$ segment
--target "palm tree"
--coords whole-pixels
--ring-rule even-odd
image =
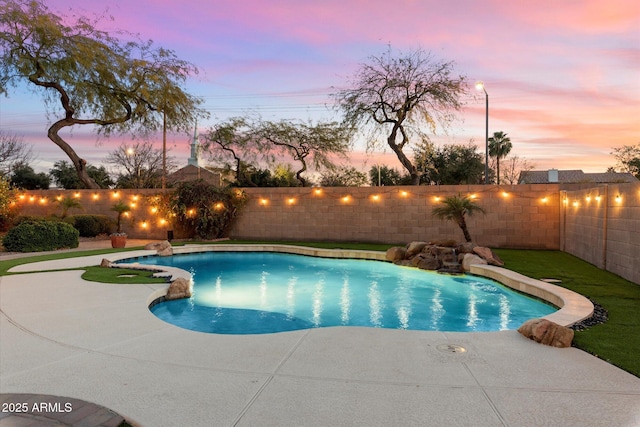
[[[500,167],[499,165],[500,159],[506,157],[512,149],[512,145],[509,137],[504,132],[500,131],[501,132],[494,132],[493,136],[488,140],[489,144],[489,155],[496,158],[497,166],[497,184],[500,185]]]
[[[121,227],[122,217],[125,213],[130,211],[131,210],[130,206],[121,201],[119,201],[119,202],[112,206],[111,210],[117,213],[117,218],[116,223],[117,227],[116,234],[123,234],[122,231]]]
[[[466,215],[470,216],[475,212],[480,212],[485,213],[485,211],[470,198],[466,196],[457,195],[459,196],[450,196],[442,200],[442,206],[433,207],[432,214],[440,219],[453,220],[461,229],[467,242],[471,242],[472,240],[468,230],[465,218]]]
[[[69,196],[63,197],[65,198],[58,199],[58,203],[62,210],[61,218],[64,219],[67,215],[69,210],[75,208],[79,209],[83,209],[81,203],[75,198]]]

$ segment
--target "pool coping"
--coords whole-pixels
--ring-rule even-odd
[[[489,278],[517,291],[530,295],[548,302],[559,308],[559,310],[542,317],[559,325],[568,327],[592,316],[594,309],[592,302],[585,297],[571,290],[523,275],[505,268],[490,265],[472,264],[470,268],[470,273]],[[280,244],[257,245],[251,244],[226,244],[204,245],[193,244],[179,247],[173,247],[173,254],[184,254],[204,252],[223,252],[227,251],[246,252],[273,252],[330,258],[338,258],[372,260],[389,262],[386,258],[386,253],[381,251],[329,249]],[[173,267],[157,265],[153,267],[163,270],[156,274],[163,275],[170,274],[173,281],[179,276],[191,280],[191,275],[188,271]],[[147,299],[147,306],[166,295],[168,287],[154,291]],[[131,253],[118,253],[105,257],[111,261],[117,261],[131,257]],[[135,267],[135,264],[118,264],[123,267]],[[154,252],[149,252],[148,256],[153,256]]]

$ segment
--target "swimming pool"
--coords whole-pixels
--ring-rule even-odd
[[[160,319],[184,328],[204,332],[226,334],[261,334],[329,326],[361,326],[398,329],[444,331],[493,331],[515,329],[530,318],[542,317],[557,310],[552,306],[514,291],[492,280],[470,275],[448,276],[378,261],[326,258],[267,252],[205,252],[169,257],[149,257],[122,261],[178,267],[191,272],[194,278],[193,298],[156,303],[149,309]]]

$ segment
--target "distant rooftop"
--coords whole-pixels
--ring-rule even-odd
[[[171,183],[176,183],[180,182],[193,181],[201,179],[215,186],[220,187],[221,185],[221,178],[220,173],[214,172],[202,167],[190,164],[167,176],[167,181]]]
[[[521,172],[518,182],[520,184],[534,184],[559,183],[565,184],[580,183],[596,183],[600,184],[609,183],[621,183],[638,182],[638,179],[630,173],[618,173],[614,172],[596,173],[585,173],[581,170],[562,170],[550,169],[552,170],[534,171],[525,171]]]

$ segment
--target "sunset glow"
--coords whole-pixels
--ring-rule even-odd
[[[526,1],[521,2],[454,0],[449,2],[400,0],[393,3],[379,1],[327,0],[316,2],[293,0],[256,1],[240,0],[234,2],[187,0],[177,3],[158,0],[111,0],[108,7],[84,0],[46,0],[51,11],[67,15],[112,15],[114,20],[104,19],[99,25],[103,30],[127,30],[173,51],[199,68],[201,73],[188,82],[188,91],[203,98],[212,118],[198,126],[201,135],[217,121],[252,112],[266,119],[339,120],[330,94],[346,86],[359,64],[391,47],[405,51],[421,47],[444,60],[456,62],[456,71],[466,76],[469,87],[464,108],[446,133],[440,127],[432,140],[437,144],[467,144],[471,139],[484,154],[485,116],[485,94],[474,89],[475,81],[482,81],[489,97],[489,133],[505,131],[514,145],[511,154],[527,159],[538,169],[581,169],[587,172],[603,172],[615,163],[611,148],[640,143],[640,3],[634,0],[585,0],[580,2]],[[0,129],[18,135],[35,148],[34,169],[48,171],[56,160],[68,160],[63,152],[47,139],[48,120],[41,96],[22,85],[0,100]],[[130,139],[127,135],[98,140],[92,129],[77,129],[63,135],[83,159],[100,166],[108,153]],[[351,164],[364,170],[380,162],[401,170],[400,164],[381,139],[380,150],[365,154],[364,144],[357,145],[350,157]],[[170,134],[166,143],[179,165],[186,165],[192,134]],[[160,134],[153,141],[161,148]]]

